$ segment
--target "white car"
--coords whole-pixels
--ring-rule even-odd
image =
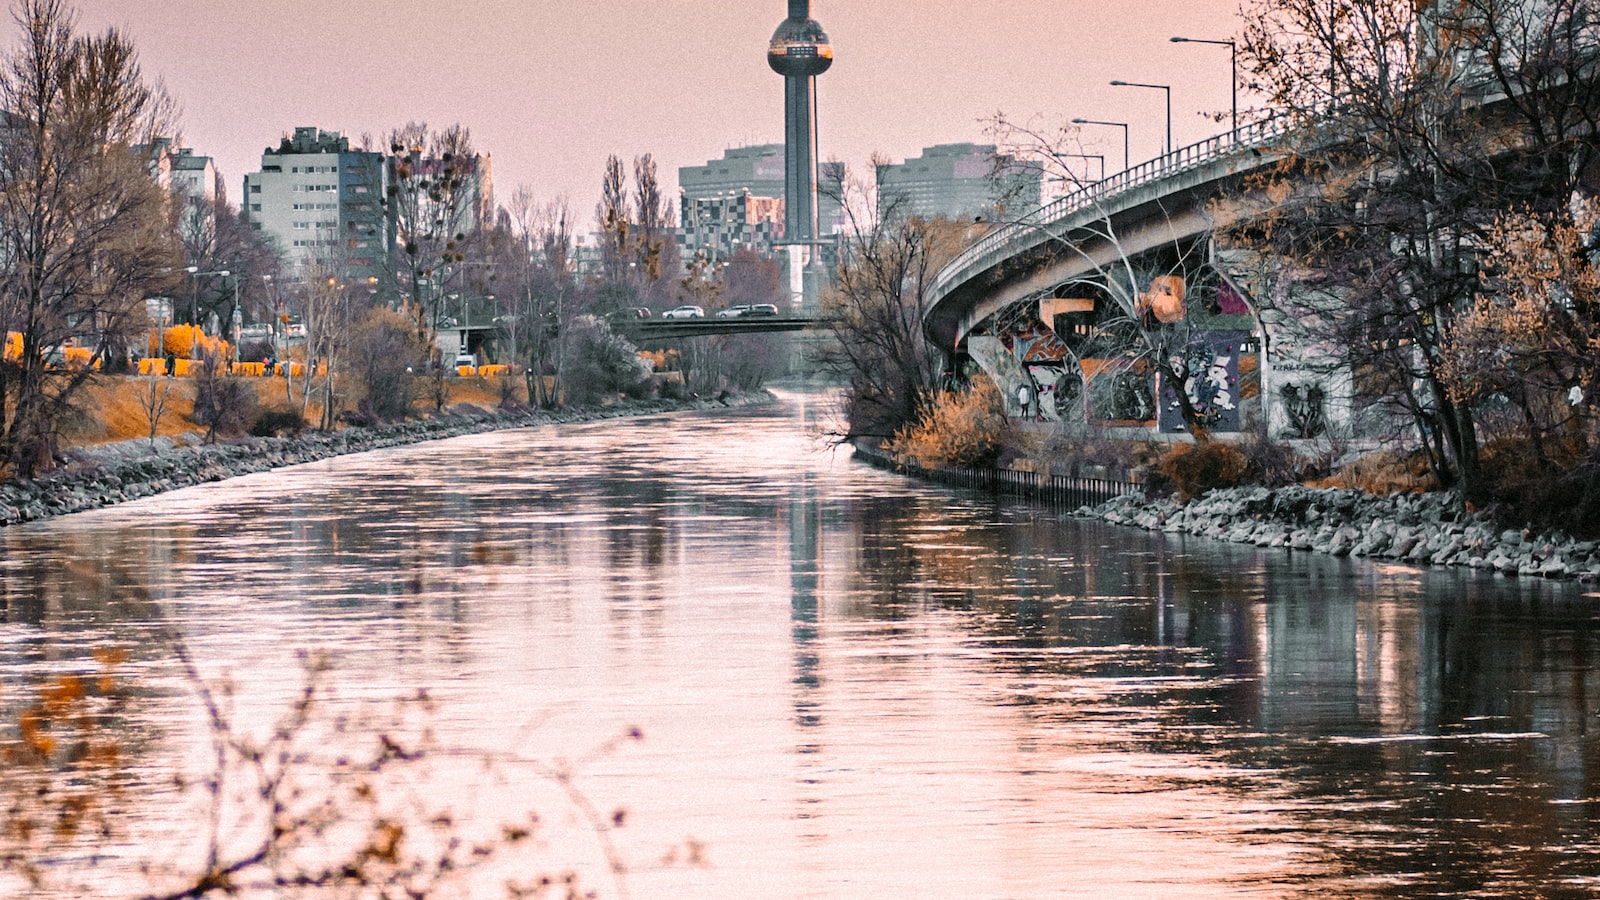
[[[706,315],[702,307],[695,305],[684,305],[673,308],[661,314],[661,318],[666,319],[679,319],[702,318]]]
[[[715,313],[715,317],[728,318],[735,318],[747,314],[751,307],[744,305],[737,305],[720,310]]]

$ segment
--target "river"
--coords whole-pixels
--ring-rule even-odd
[[[7,721],[62,673],[95,673],[108,648],[127,655],[99,721],[121,749],[112,833],[94,845],[50,849],[46,873],[102,896],[136,896],[199,864],[207,807],[195,790],[208,766],[207,720],[174,646],[183,646],[238,733],[264,731],[302,689],[305,652],[327,659],[328,724],[311,726],[322,749],[371,739],[372,717],[404,717],[442,748],[411,774],[406,794],[468,830],[538,812],[538,840],[504,849],[495,875],[576,869],[602,897],[1588,897],[1600,892],[1597,596],[1589,586],[1290,553],[1123,529],[882,473],[820,446],[812,435],[830,413],[826,396],[784,391],[773,406],[500,432],[333,459],[0,532],[0,703]],[[425,689],[426,705],[385,706]],[[607,872],[606,846],[627,871]]]

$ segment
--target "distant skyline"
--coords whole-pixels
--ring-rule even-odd
[[[374,137],[414,119],[439,128],[457,121],[471,129],[477,149],[493,155],[496,198],[503,204],[520,183],[542,201],[567,194],[584,230],[589,230],[605,157],[653,153],[666,186],[675,196],[677,169],[720,157],[728,147],[783,141],[783,80],[765,65],[766,42],[787,11],[783,0],[584,0],[481,0],[468,6],[403,0],[284,0],[270,5],[226,0],[174,0],[161,4],[112,0],[77,0],[83,28],[124,27],[136,43],[147,75],[161,79],[182,107],[184,144],[214,158],[236,203],[244,174],[259,168],[260,152],[299,125]],[[997,112],[1059,124],[1076,117],[1129,122],[1134,164],[1159,153],[1166,123],[1162,92],[1109,86],[1110,79],[1171,85],[1175,147],[1223,131],[1226,125],[1201,116],[1225,112],[1229,104],[1228,48],[1168,43],[1171,36],[1226,40],[1240,31],[1238,0],[1056,2],[992,0],[977,7],[965,0],[814,0],[814,14],[832,38],[837,63],[819,79],[819,154],[863,172],[875,151],[899,161],[937,143],[990,142],[983,122]],[[1121,130],[1091,127],[1084,136],[1113,172],[1121,164]],[[15,26],[7,20],[6,45],[15,44]]]

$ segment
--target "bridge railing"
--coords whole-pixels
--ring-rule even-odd
[[[1037,235],[1084,210],[1102,205],[1122,194],[1184,173],[1222,158],[1257,150],[1281,139],[1286,132],[1287,120],[1280,116],[1240,126],[1236,133],[1232,130],[1183,147],[1080,188],[1036,210],[1022,219],[1002,225],[966,249],[942,269],[934,284],[933,296],[942,296],[955,281],[962,281],[1014,254],[1023,238]]]

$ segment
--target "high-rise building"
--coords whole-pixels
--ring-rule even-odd
[[[196,155],[192,149],[174,147],[171,139],[162,137],[154,140],[151,144],[139,145],[133,148],[134,153],[146,160],[152,177],[160,187],[193,199],[210,209],[216,198],[216,171],[212,157]]]
[[[172,190],[182,192],[185,196],[196,198],[210,207],[214,204],[217,196],[216,171],[212,158],[195,155],[190,148],[180,148],[172,158],[170,179]]]
[[[147,144],[134,146],[133,152],[146,163],[151,177],[159,187],[168,193],[169,200],[175,207],[175,220],[186,251],[194,251],[209,244],[216,227],[217,174],[211,157],[197,155],[189,148],[176,148],[170,138],[160,137]]]
[[[998,152],[996,146],[960,143],[925,147],[921,156],[878,168],[876,175],[880,216],[944,217],[953,221],[969,221],[979,217],[994,219],[1004,211],[1023,214],[1041,206],[1043,180],[1041,167]]]
[[[681,167],[678,171],[680,189],[679,246],[686,263],[698,251],[716,259],[728,256],[739,246],[751,247],[764,256],[776,256],[787,237],[784,144],[768,144],[729,149],[721,159],[711,160],[702,166]],[[842,164],[830,163],[821,165],[821,180],[819,237],[827,237],[839,231],[841,214],[839,183],[842,179]]]
[[[292,270],[302,272],[307,265],[340,267],[348,277],[357,279],[380,274],[393,247],[393,234],[384,211],[385,157],[381,153],[350,148],[349,140],[338,133],[310,127],[297,127],[292,136],[285,136],[277,147],[264,149],[260,171],[245,175],[241,209],[246,220],[257,229],[275,238]]]

